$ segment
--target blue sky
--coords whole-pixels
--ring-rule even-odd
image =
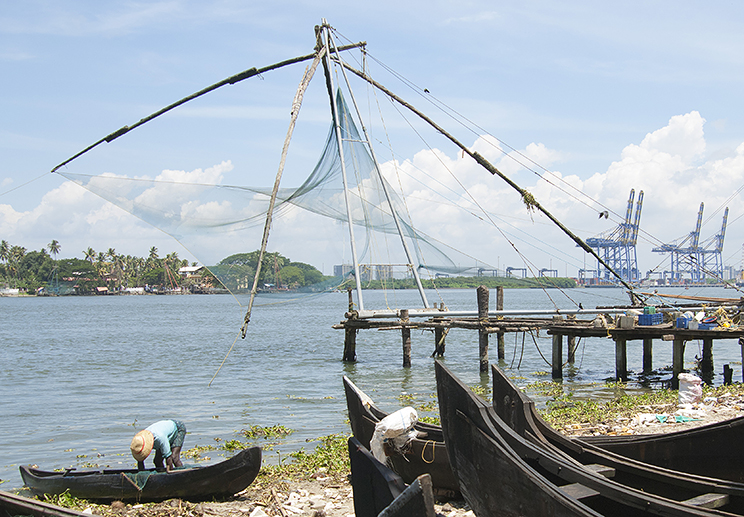
[[[251,67],[260,67],[313,51],[315,26],[324,18],[346,39],[367,42],[370,54],[417,86],[416,92],[382,75],[378,78],[446,126],[452,122],[428,105],[422,88],[483,130],[478,134],[452,127],[465,144],[479,149],[585,239],[613,227],[624,213],[630,189],[645,191],[639,259],[643,271],[659,266],[663,258],[649,251],[653,245],[683,237],[693,229],[700,201],[706,203],[702,241],[719,231],[723,206],[731,207],[724,256],[728,265],[741,266],[744,231],[740,194],[730,198],[744,183],[744,125],[741,95],[744,78],[744,33],[739,29],[744,7],[736,3],[658,2],[599,3],[595,2],[296,2],[174,1],[156,2],[5,2],[0,10],[0,219],[0,238],[36,250],[57,238],[63,257],[80,257],[87,247],[145,256],[150,246],[190,257],[176,242],[48,171],[59,163],[100,138],[210,84]],[[68,166],[69,172],[157,175],[163,170],[193,171],[231,162],[231,183],[270,186],[276,171],[291,102],[304,66],[293,66],[216,91],[91,152]],[[385,121],[398,158],[410,174],[401,180],[414,224],[447,243],[493,265],[523,267],[506,237],[538,268],[553,268],[572,277],[585,261],[582,255],[541,217],[527,214],[515,193],[461,156],[454,147],[430,134],[425,143],[405,130],[406,122],[392,119]],[[311,217],[297,214],[279,223],[269,246],[296,260],[312,263],[330,274],[331,265],[349,259],[342,230],[332,223],[326,229]],[[318,157],[331,119],[323,83],[316,78],[306,97],[284,184],[299,185]],[[550,186],[536,174],[517,165],[492,145],[492,136],[527,155],[599,204],[591,207]],[[438,197],[422,187],[454,182],[452,174],[503,223],[503,233],[456,206],[469,204],[467,196]],[[211,263],[236,250],[233,244],[192,258]],[[617,213],[609,222],[596,217],[600,204]],[[258,248],[257,236],[246,234],[243,252]],[[356,90],[367,104],[367,93],[360,84]]]

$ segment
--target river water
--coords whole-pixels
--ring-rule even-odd
[[[357,340],[357,363],[342,363],[343,332],[330,327],[341,320],[348,303],[345,292],[311,296],[259,295],[245,341],[237,338],[248,297],[221,295],[0,298],[0,489],[22,487],[18,464],[36,464],[45,470],[96,465],[118,468],[135,466],[127,447],[133,434],[156,420],[173,417],[185,422],[189,432],[184,448],[217,444],[217,440],[242,439],[238,432],[251,426],[282,425],[295,431],[285,439],[256,442],[265,447],[264,460],[273,464],[299,448],[314,449],[312,439],[334,433],[349,433],[341,376],[347,375],[385,410],[396,410],[402,393],[413,395],[416,405],[434,401],[433,333],[412,331],[412,368],[403,369],[400,332],[391,331],[361,331]],[[619,388],[605,386],[605,380],[614,376],[614,345],[608,338],[581,341],[574,366],[564,369],[564,386],[578,397],[612,397]],[[620,289],[575,289],[563,291],[505,290],[505,309],[575,307],[580,301],[585,308],[627,303],[627,296]],[[506,334],[506,367],[520,384],[549,379],[550,337],[543,333],[536,341]],[[489,385],[488,377],[479,375],[477,332],[454,330],[447,337],[446,364],[468,384]],[[365,291],[365,308],[414,308],[422,306],[415,291]],[[429,291],[430,303],[444,301],[451,310],[476,310],[475,290]],[[735,340],[714,343],[715,384],[721,384],[723,363],[740,364],[740,348]],[[654,368],[671,365],[671,342],[654,342]],[[672,293],[735,298],[733,291],[716,288],[668,290]],[[628,366],[631,371],[641,371],[642,345],[636,341],[628,343]],[[689,369],[701,353],[702,343],[689,342],[684,361]],[[231,453],[216,450],[204,454],[214,462]],[[234,347],[215,379],[209,384],[234,342]],[[735,383],[741,380],[741,367],[733,366]],[[491,349],[491,362],[496,358],[495,337]],[[642,389],[635,382],[627,389]],[[661,372],[660,377],[669,379],[669,372]]]

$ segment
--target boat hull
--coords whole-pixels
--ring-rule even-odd
[[[21,466],[20,471],[24,482],[35,495],[48,494],[60,494],[66,491],[71,495],[78,498],[100,501],[111,501],[115,500],[147,502],[176,498],[194,501],[231,496],[249,486],[257,476],[261,465],[261,448],[255,447],[240,452],[231,458],[213,465],[173,471],[169,473],[152,469],[143,471],[133,470],[101,470],[54,472],[44,471],[26,466]]]

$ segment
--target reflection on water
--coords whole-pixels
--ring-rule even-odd
[[[346,293],[333,293],[290,300],[289,295],[259,296],[245,341],[237,338],[245,310],[230,296],[129,296],[45,298],[0,298],[0,362],[3,372],[0,387],[0,477],[4,489],[21,486],[17,465],[28,462],[46,469],[88,465],[133,466],[128,447],[132,434],[156,420],[172,417],[185,421],[189,431],[184,449],[239,438],[236,432],[251,426],[283,425],[295,431],[265,455],[270,462],[292,450],[314,447],[305,440],[333,433],[348,432],[341,376],[347,375],[387,411],[399,408],[401,394],[413,396],[420,405],[436,398],[433,364],[434,336],[430,332],[412,331],[412,369],[403,369],[401,335],[393,331],[363,331],[357,336],[357,364],[342,363],[343,333],[330,327],[342,319],[348,303]],[[578,397],[612,398],[621,388],[604,386],[605,380],[614,377],[614,344],[608,339],[588,339],[580,341],[574,365],[566,365],[564,383]],[[500,363],[522,386],[534,381],[549,381],[551,338],[543,333],[536,339],[519,334],[506,336],[506,359]],[[550,299],[539,290],[505,290],[505,309],[575,307],[580,301],[584,307],[625,304],[628,298],[617,289],[577,289],[564,292],[550,291]],[[454,329],[447,336],[445,363],[465,382],[490,392],[490,379],[479,371],[477,332]],[[420,307],[417,293],[410,291],[389,293],[365,292],[366,307]],[[475,290],[454,290],[429,293],[431,302],[445,301],[447,308],[476,310]],[[714,344],[715,384],[720,384],[723,363],[740,364],[740,348],[735,341]],[[671,364],[671,342],[654,343],[654,366],[660,368]],[[628,368],[636,373],[642,369],[641,341],[628,343]],[[663,371],[629,387],[656,386],[671,374]],[[690,368],[703,345],[690,341],[684,360]],[[236,346],[210,387],[209,382],[234,341]],[[725,290],[709,288],[698,294],[726,297]],[[211,462],[220,460],[220,451],[210,451]],[[734,367],[734,382],[741,379],[741,367]],[[495,361],[496,347],[492,338],[491,361]],[[534,395],[539,405],[548,397]]]

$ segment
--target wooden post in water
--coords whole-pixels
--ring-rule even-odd
[[[723,369],[724,385],[730,385],[732,384],[732,380],[733,370],[730,368],[729,364],[724,364]]]
[[[411,367],[411,329],[404,324],[409,322],[409,310],[405,309],[401,309],[400,313],[400,317],[401,321],[404,325],[402,329],[403,360],[403,368]]]
[[[703,339],[703,345],[701,365],[701,373],[702,379],[706,384],[713,385],[713,380],[714,370],[712,348],[713,344],[713,340],[709,338]]]
[[[352,327],[346,326],[345,329],[345,336],[343,358],[341,359],[345,362],[356,362],[356,354],[355,350],[357,329]],[[350,313],[354,310],[352,288],[347,288],[348,298],[348,309]]]
[[[684,358],[685,342],[683,339],[675,337],[673,344],[673,370],[671,384],[671,389],[679,390],[679,382],[678,375],[684,370]]]
[[[480,372],[488,372],[488,352],[489,340],[488,333],[486,329],[486,324],[488,319],[489,299],[489,289],[485,286],[482,285],[477,288],[477,296],[478,316],[480,325],[479,332],[479,354]]]
[[[498,360],[501,361],[505,360],[505,345],[504,332],[497,332],[498,354]],[[504,290],[503,286],[497,286],[496,289],[496,310],[504,310]]]
[[[346,326],[345,329],[345,337],[343,357],[343,362],[356,362],[356,354],[355,349],[356,341],[357,329]]]
[[[647,374],[652,372],[653,368],[652,363],[652,355],[653,339],[649,338],[645,338],[643,341],[643,373]]]
[[[431,357],[443,357],[445,353],[445,339],[448,332],[448,329],[440,327],[436,327],[434,330],[435,340],[435,349]]]
[[[575,354],[577,346],[576,343],[576,337],[573,333],[567,336],[568,358],[568,363],[572,365],[575,363]],[[576,315],[569,315],[566,319],[572,320],[576,320]]]
[[[563,365],[562,356],[563,335],[559,334],[554,334],[552,338],[552,357],[551,361],[552,365],[552,379],[560,379],[563,377],[562,370]],[[553,316],[553,322],[559,322],[563,320],[563,316]]]
[[[616,380],[621,381],[627,381],[627,342],[625,338],[616,337],[615,341],[616,365]]]

